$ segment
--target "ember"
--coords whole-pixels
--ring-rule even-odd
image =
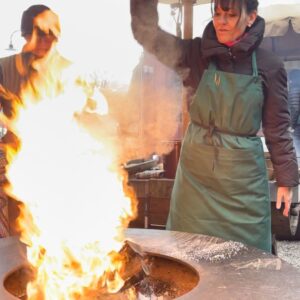
[[[126,283],[120,291],[116,293],[110,293],[99,286],[94,289],[86,289],[83,294],[76,297],[76,300],[99,299],[110,300],[145,299],[162,299],[160,300],[174,299],[185,294],[194,288],[198,284],[199,278],[198,273],[190,266],[177,260],[164,256],[152,254],[138,253],[136,251],[137,246],[128,241],[119,254],[125,258],[126,264],[122,274],[126,279]],[[35,277],[33,269],[24,267],[8,276],[4,283],[5,288],[12,294],[22,300],[27,299],[26,286]],[[133,245],[135,251],[131,246]]]

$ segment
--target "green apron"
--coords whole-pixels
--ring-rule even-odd
[[[263,148],[260,138],[256,136],[261,124],[263,97],[262,83],[258,75],[255,52],[252,56],[253,75],[247,75],[224,72],[217,70],[215,64],[211,62],[208,69],[204,73],[193,99],[190,109],[190,123],[183,141],[181,153],[172,194],[171,205],[166,229],[206,234],[240,242],[271,252],[271,220],[268,181]]]

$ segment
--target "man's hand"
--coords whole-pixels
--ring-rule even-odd
[[[278,187],[277,194],[276,208],[279,209],[281,208],[282,202],[284,202],[284,208],[283,215],[287,217],[288,217],[292,200],[293,193],[292,188],[293,187]]]

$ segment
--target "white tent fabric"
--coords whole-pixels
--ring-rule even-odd
[[[300,4],[285,4],[281,5],[275,5],[259,8],[259,14],[266,19],[266,25],[265,36],[281,36],[285,35],[288,29],[289,23],[291,21],[292,26],[295,32],[300,33]]]
[[[175,4],[180,2],[180,0],[159,0],[160,3],[169,4]],[[210,0],[195,0],[195,4],[204,4],[209,3],[212,1]],[[181,0],[182,3],[185,0]]]

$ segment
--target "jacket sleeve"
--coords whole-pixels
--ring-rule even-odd
[[[2,87],[3,83],[3,73],[1,65],[0,66],[0,84]],[[1,96],[0,97],[0,110],[2,110],[2,102],[3,100]]]
[[[0,113],[4,112],[5,110],[6,105],[7,101],[3,95],[3,91],[5,90],[3,86],[4,79],[3,76],[3,70],[1,64],[0,65]]]
[[[131,24],[133,35],[137,42],[142,45],[145,50],[156,56],[158,60],[167,66],[173,69],[182,76],[183,80],[188,74],[189,70],[186,64],[185,59],[191,40],[189,41],[183,40],[161,29],[158,24],[159,18],[157,8],[158,0],[130,0]]]
[[[291,123],[288,102],[287,81],[287,77],[283,62],[276,64],[264,74],[265,99],[264,103],[262,124],[267,146],[270,154],[278,186],[292,187],[298,185],[299,180],[297,159],[292,137]]]

